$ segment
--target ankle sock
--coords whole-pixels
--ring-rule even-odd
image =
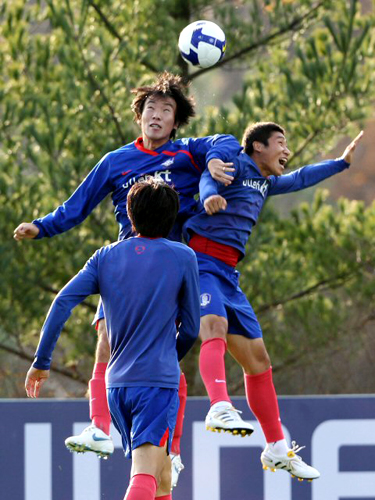
[[[210,411],[214,412],[219,411],[221,411],[228,408],[231,408],[232,406],[231,402],[225,401],[219,401],[211,406]]]
[[[270,449],[275,455],[282,456],[287,454],[290,449],[287,445],[287,443],[285,439],[284,439],[271,443],[267,443],[267,447],[266,448]]]

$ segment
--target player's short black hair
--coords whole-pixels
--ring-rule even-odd
[[[131,90],[135,95],[131,107],[134,114],[134,120],[139,123],[140,122],[145,103],[149,96],[170,97],[176,102],[176,113],[175,120],[180,127],[188,123],[190,118],[195,116],[195,106],[194,99],[185,94],[187,87],[180,76],[165,71],[159,75],[153,85],[139,87]],[[176,132],[174,128],[171,133],[171,138],[174,138]]]
[[[137,233],[146,237],[167,237],[173,226],[180,206],[178,193],[173,188],[163,181],[150,177],[145,180],[139,182],[133,185],[127,196],[127,213],[132,225],[132,230]]]
[[[242,145],[246,154],[251,155],[254,151],[253,147],[253,143],[256,141],[268,146],[268,140],[274,132],[280,132],[285,135],[284,129],[279,125],[273,122],[258,122],[252,124],[248,126],[244,132],[242,141]]]

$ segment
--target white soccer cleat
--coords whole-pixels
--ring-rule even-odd
[[[254,429],[250,423],[244,421],[240,416],[241,411],[238,410],[232,406],[221,408],[212,408],[208,413],[205,420],[206,429],[215,432],[220,432],[222,431],[227,432],[244,437],[253,433]]]
[[[84,429],[80,435],[76,436],[72,436],[66,439],[65,442],[66,447],[72,452],[83,453],[92,451],[100,458],[107,459],[114,451],[114,446],[112,438],[93,424]]]
[[[177,486],[178,481],[180,472],[185,468],[183,464],[182,465],[181,456],[179,455],[171,454],[171,468],[172,472],[171,485],[172,489]]]
[[[269,469],[274,472],[278,469],[284,470],[290,473],[294,479],[295,476],[300,481],[306,480],[311,481],[320,477],[320,474],[318,470],[306,464],[301,457],[296,454],[305,447],[299,447],[294,440],[292,443],[292,447],[286,455],[277,456],[268,447],[261,453],[261,461],[265,470]]]

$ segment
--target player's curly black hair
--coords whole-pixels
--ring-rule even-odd
[[[135,96],[132,103],[131,108],[134,113],[134,120],[138,123],[140,123],[141,117],[147,98],[151,96],[170,97],[176,102],[176,113],[175,120],[178,126],[182,126],[188,123],[190,118],[195,116],[195,103],[193,98],[189,97],[185,94],[187,87],[180,76],[164,71],[163,73],[159,74],[154,84],[147,86],[143,86],[133,89],[132,92]],[[174,128],[171,134],[171,138],[174,138],[176,132]]]
[[[180,204],[178,194],[173,188],[163,181],[154,178],[150,176],[143,181],[138,182],[132,186],[127,196],[127,212],[134,232],[146,237],[167,237],[171,231],[178,213]]]
[[[280,132],[285,135],[284,129],[279,125],[273,122],[256,122],[248,126],[244,132],[242,141],[242,145],[244,148],[244,152],[250,156],[254,152],[253,143],[256,141],[268,146],[268,140],[271,136],[273,132]]]

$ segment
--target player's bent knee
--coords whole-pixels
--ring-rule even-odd
[[[260,367],[265,371],[270,368],[271,364],[271,361],[268,353],[264,345],[263,344],[263,349],[261,349],[255,352],[255,360]]]
[[[270,359],[267,352],[263,355],[259,355],[253,358],[246,360],[245,361],[242,366],[246,374],[251,375],[256,375],[267,371],[271,366]]]
[[[221,338],[226,340],[228,328],[228,323],[226,318],[220,316],[212,315],[208,315],[201,318],[200,327],[200,331],[199,335],[202,341],[209,340],[215,338]]]

